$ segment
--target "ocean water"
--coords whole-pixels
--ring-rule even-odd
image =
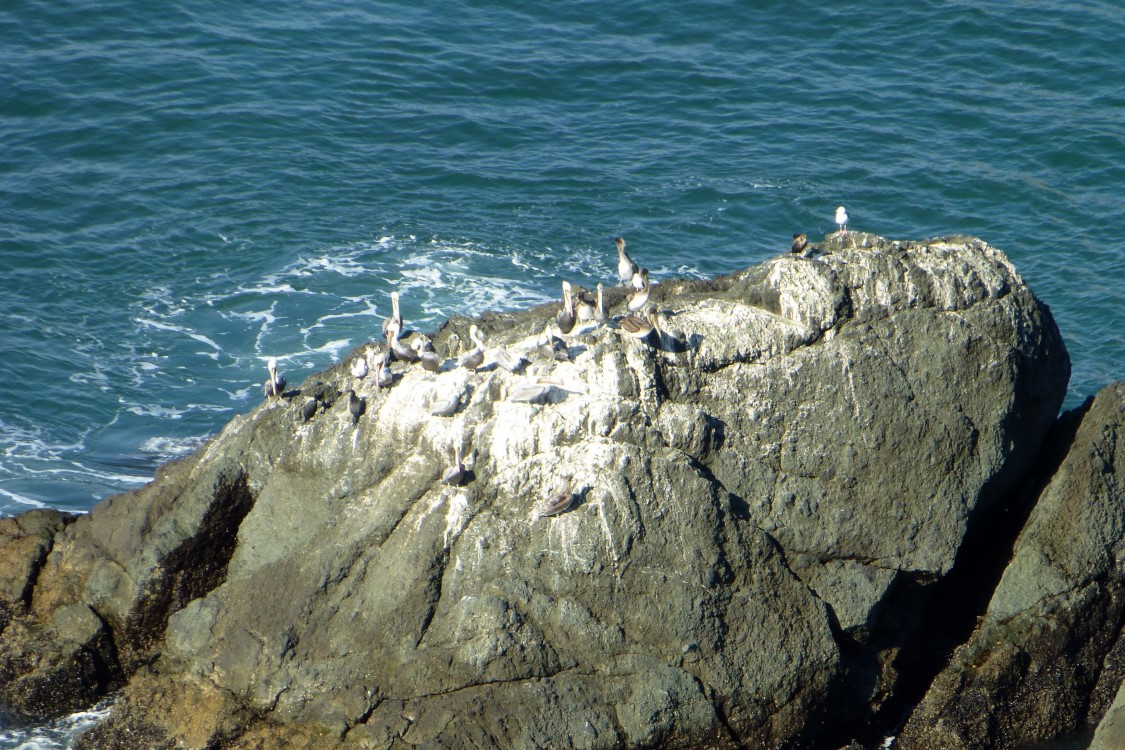
[[[15,0],[0,9],[0,377],[0,515],[45,506],[83,512],[108,494],[145,483],[160,462],[183,454],[258,402],[268,356],[295,383],[377,334],[392,290],[400,290],[406,319],[432,329],[447,316],[521,307],[557,297],[562,277],[587,285],[614,280],[616,234],[657,279],[731,272],[784,251],[797,230],[817,240],[832,230],[835,206],[847,205],[853,228],[907,240],[956,233],[976,235],[1005,250],[1060,323],[1074,363],[1067,408],[1125,373],[1125,254],[1118,236],[1125,182],[1125,15],[1117,2],[679,2],[553,3],[531,8],[515,2],[196,2],[188,4]]]

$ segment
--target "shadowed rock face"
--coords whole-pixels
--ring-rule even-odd
[[[1062,401],[1070,366],[1055,324],[1000,251],[967,237],[906,244],[852,232],[829,240],[814,258],[787,256],[711,282],[670,282],[652,287],[662,334],[645,343],[606,326],[568,337],[571,362],[538,356],[534,340],[557,306],[477,320],[489,346],[526,351],[537,374],[520,376],[499,368],[425,370],[396,364],[397,382],[386,390],[351,377],[347,360],[234,421],[192,457],[162,470],[153,485],[107,501],[55,535],[32,589],[8,600],[11,622],[0,644],[0,657],[29,643],[54,644],[51,618],[73,606],[95,614],[115,649],[112,678],[128,682],[113,717],[83,740],[85,747],[109,747],[141,735],[152,745],[268,747],[820,747],[841,739],[857,712],[894,694],[898,678],[889,666],[857,697],[847,650],[865,649],[864,662],[893,663],[867,635],[908,616],[883,605],[901,582],[923,587],[949,573],[972,519],[1013,486],[1035,454]],[[434,336],[438,351],[451,358],[468,346],[467,321],[454,320]],[[539,403],[509,401],[506,394],[539,376],[553,385]],[[542,503],[568,481],[574,498],[567,511],[541,518]],[[457,443],[469,473],[461,487],[440,483]],[[346,397],[349,387],[368,400],[366,413],[353,428]],[[461,395],[452,417],[431,415],[431,403]],[[11,685],[39,673],[12,667]],[[300,410],[312,397],[318,408],[306,423]],[[623,297],[615,289],[606,301],[617,314]],[[372,355],[370,344],[348,357]]]
[[[1010,561],[978,627],[938,677],[904,729],[897,746],[905,748],[983,748],[1014,747],[1059,736],[1100,718],[1125,679],[1121,634],[1125,611],[1125,462],[1125,384],[1107,386],[1087,407],[1067,454],[1037,502],[1016,543]]]

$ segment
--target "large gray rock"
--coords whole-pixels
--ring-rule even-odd
[[[1118,750],[1125,747],[1125,683],[1121,683],[1114,701],[1097,727],[1092,741],[1088,750]]]
[[[1017,542],[1012,557],[978,627],[935,681],[899,737],[898,748],[1007,748],[1056,737],[1098,719],[1125,678],[1125,670],[1118,660],[1109,658],[1120,637],[1125,605],[1125,449],[1125,385],[1117,383],[1100,392],[1081,421],[1069,452],[1037,502]]]
[[[86,747],[114,747],[132,732],[152,745],[345,746],[797,747],[839,740],[847,681],[839,637],[854,647],[879,620],[902,615],[880,607],[901,578],[925,585],[950,571],[970,520],[1011,485],[1031,461],[1061,402],[1070,368],[1056,326],[1001,253],[977,240],[958,238],[906,244],[853,233],[831,238],[814,258],[784,257],[712,282],[671,282],[653,289],[665,332],[650,346],[608,326],[570,337],[570,363],[536,356],[533,337],[555,313],[552,307],[479,320],[492,346],[526,349],[552,388],[537,404],[507,397],[530,378],[492,367],[431,373],[397,365],[398,383],[386,390],[350,377],[348,360],[300,385],[301,394],[265,403],[139,493],[110,500],[60,534],[36,585],[32,615],[42,621],[69,604],[89,606],[121,645],[123,674],[132,678],[112,719],[85,739]],[[570,481],[574,506],[555,517],[539,517],[544,499]],[[462,487],[438,482],[457,444],[471,473]],[[468,321],[452,321],[435,338],[444,355],[458,354]],[[367,400],[366,415],[353,427],[343,393],[354,386]],[[452,418],[431,415],[430,401],[453,391],[462,401]],[[318,408],[307,422],[300,411],[311,396]],[[885,698],[897,685],[891,673],[879,685]]]

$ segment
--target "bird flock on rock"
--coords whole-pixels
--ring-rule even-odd
[[[591,299],[587,290],[577,290],[569,281],[563,280],[561,306],[553,320],[548,320],[531,353],[550,361],[569,361],[570,353],[565,337],[581,334],[612,323],[627,337],[651,345],[655,336],[662,336],[657,310],[650,302],[652,287],[649,270],[638,265],[626,252],[626,241],[621,237],[615,237],[618,280],[628,290],[622,314],[612,317],[606,305],[603,284],[597,283],[595,296]],[[503,348],[489,348],[478,326],[472,323],[468,332],[471,347],[464,350],[450,368],[448,360],[437,353],[430,338],[406,329],[401,312],[399,292],[390,293],[391,315],[382,321],[382,332],[387,346],[369,362],[366,354],[356,357],[348,369],[357,386],[347,390],[348,400],[347,418],[354,427],[366,412],[366,399],[355,391],[370,374],[376,390],[392,387],[396,378],[391,363],[401,362],[408,366],[419,364],[428,372],[459,368],[471,373],[482,367],[489,352],[497,366],[517,375],[529,365],[529,358],[522,353]],[[574,475],[567,475],[548,495],[540,508],[539,517],[554,517],[572,509],[581,493],[575,491]],[[553,389],[563,384],[540,377],[511,386],[507,391],[508,401],[538,404],[548,402]],[[464,388],[459,388],[431,395],[429,410],[433,416],[451,417],[460,409]],[[267,363],[268,377],[262,388],[266,401],[276,401],[298,394],[285,394],[286,378],[278,372],[276,358],[270,357]],[[472,475],[465,467],[460,440],[451,445],[453,463],[442,472],[441,483],[457,487]],[[315,417],[321,403],[316,396],[303,401],[300,413],[303,423]],[[794,233],[790,252],[804,255],[809,246],[806,233]],[[848,221],[846,209],[841,205],[836,211],[837,234],[845,234]]]

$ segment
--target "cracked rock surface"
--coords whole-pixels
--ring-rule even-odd
[[[612,324],[568,335],[568,362],[540,355],[534,341],[558,306],[478,318],[487,346],[485,365],[474,372],[452,365],[469,344],[468,320],[452,319],[432,338],[447,364],[436,373],[396,362],[389,389],[350,375],[355,357],[374,358],[381,345],[364,344],[343,361],[237,419],[191,457],[165,467],[146,488],[111,499],[56,531],[36,570],[1,591],[8,623],[0,638],[0,663],[8,686],[42,674],[14,658],[26,642],[58,643],[51,621],[62,610],[112,647],[102,688],[126,682],[111,718],[79,741],[84,748],[126,747],[130,736],[152,747],[684,747],[824,747],[857,718],[846,649],[863,649],[867,632],[903,615],[884,603],[903,579],[922,586],[949,573],[972,519],[1016,484],[1056,419],[1070,370],[1055,322],[1001,252],[971,237],[900,243],[852,232],[827,239],[811,257],[786,256],[710,282],[671,281],[652,287],[661,333],[646,342],[630,338]],[[529,357],[530,368],[519,375],[491,364],[501,346]],[[460,484],[440,482],[458,445],[468,471]],[[507,398],[516,388],[541,379],[550,389],[530,402]],[[893,669],[860,702],[895,693]],[[545,518],[542,505],[562,488],[570,505]],[[353,427],[347,390],[366,398],[366,411]],[[432,414],[433,403],[457,397],[452,417]],[[612,315],[621,313],[622,292],[607,295]]]

